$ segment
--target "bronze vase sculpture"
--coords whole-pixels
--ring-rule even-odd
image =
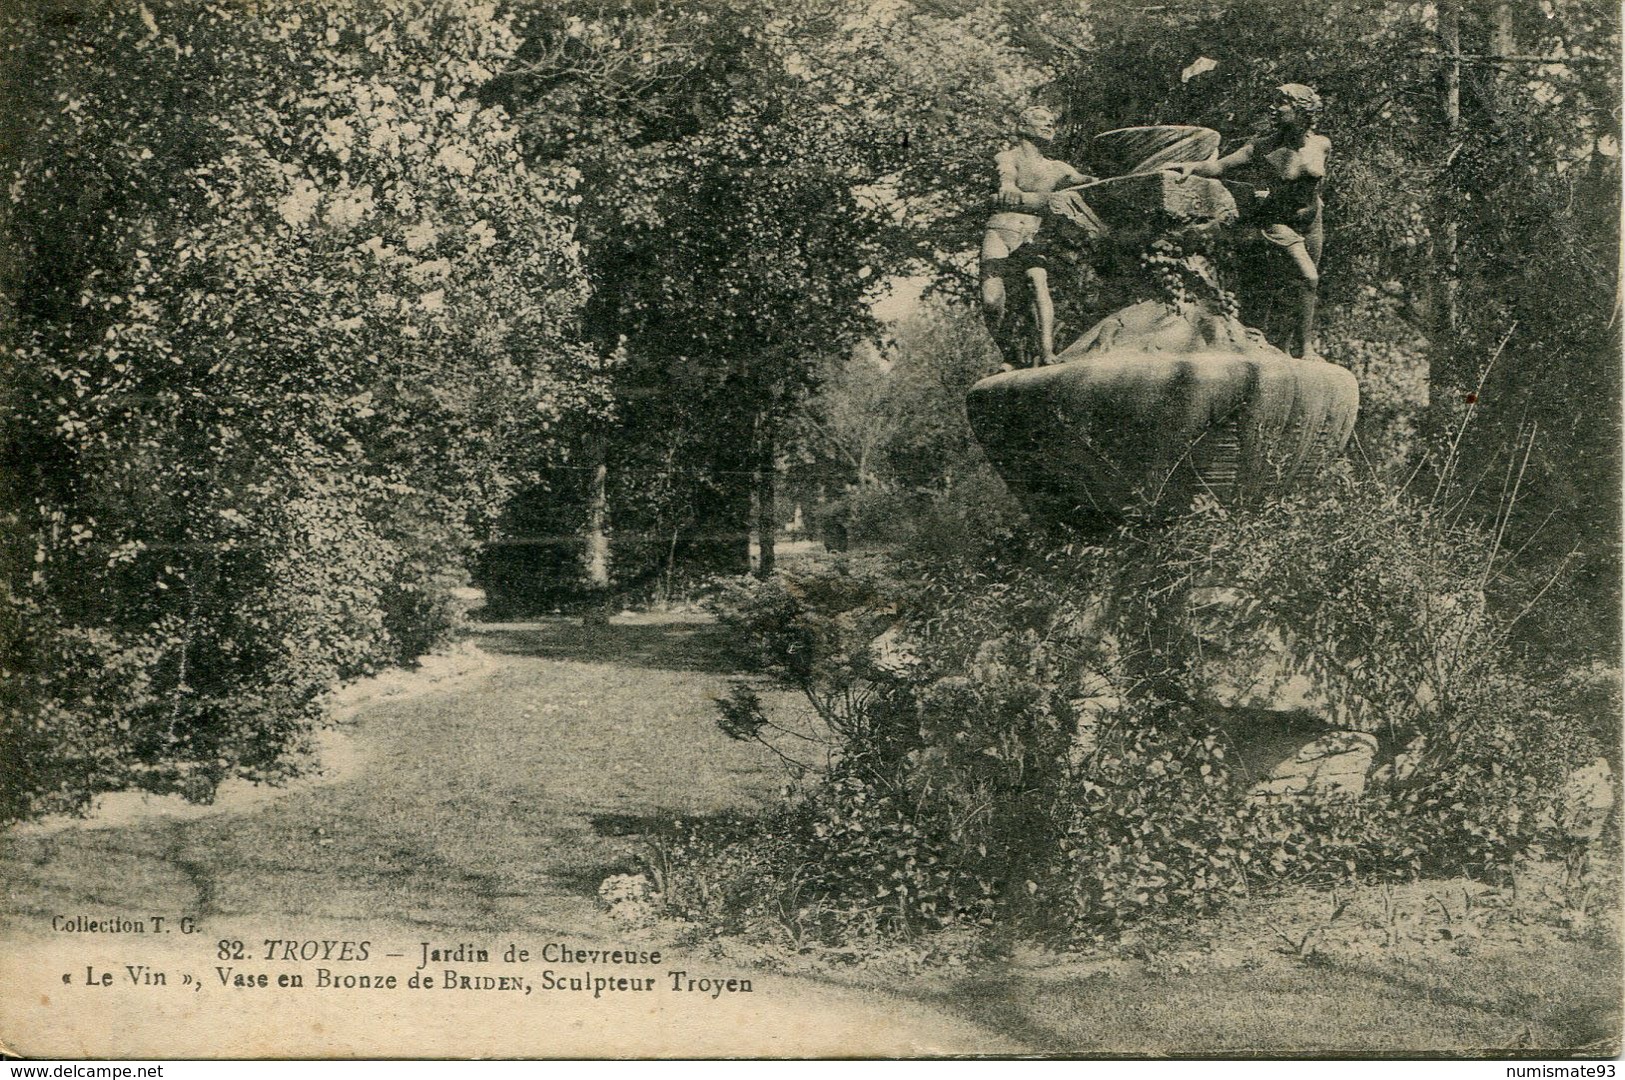
[[[991,463],[1034,515],[1092,532],[1124,520],[1181,511],[1203,494],[1226,504],[1259,496],[1308,477],[1341,452],[1352,431],[1359,404],[1359,386],[1349,370],[1315,358],[1293,358],[1238,321],[1233,297],[1223,291],[1221,269],[1198,251],[1213,232],[1246,221],[1252,187],[1207,178],[1173,160],[1188,154],[1217,155],[1218,135],[1208,129],[1170,126],[1123,129],[1098,136],[1098,154],[1121,173],[1050,195],[1049,212],[1070,234],[1094,243],[1143,243],[1145,235],[1162,238],[1190,289],[1165,290],[1106,316],[1047,365],[999,373],[973,385],[965,401],[969,420]]]
[[[1193,322],[1148,301],[1109,317],[1116,334],[1091,333],[1048,366],[1001,373],[976,383],[966,400],[969,419],[992,464],[1033,513],[1090,531],[1134,515],[1181,510],[1204,492],[1224,504],[1251,498],[1309,476],[1340,452],[1352,431],[1360,397],[1354,375],[1338,365],[1290,357],[1234,324],[1212,316]]]

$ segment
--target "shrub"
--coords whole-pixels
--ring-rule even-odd
[[[1220,907],[1235,895],[1280,884],[1439,873],[1497,876],[1553,839],[1564,779],[1599,749],[1582,693],[1557,694],[1562,682],[1510,645],[1509,630],[1530,594],[1497,553],[1493,536],[1443,520],[1425,504],[1343,471],[1313,490],[1234,510],[1206,504],[1161,529],[1127,528],[1107,544],[1055,548],[1005,535],[984,549],[938,565],[866,563],[737,587],[722,600],[722,617],[757,669],[801,690],[824,720],[826,768],[808,796],[763,831],[736,830],[726,845],[736,862],[755,850],[793,866],[798,909],[820,914],[790,936],[836,942],[867,933],[905,935],[959,925],[1074,936]],[[1265,661],[1283,676],[1305,675],[1335,725],[1379,734],[1386,758],[1406,755],[1360,797],[1258,799],[1233,764],[1226,698],[1237,671]],[[742,688],[722,706],[722,727],[731,737],[768,739],[772,722],[755,692]]]
[[[950,562],[961,552],[982,549],[990,543],[1004,543],[1012,527],[1010,523],[1023,521],[1020,506],[992,467],[983,462],[978,462],[953,475],[945,476],[939,485],[921,493],[899,550],[906,560],[932,565]]]

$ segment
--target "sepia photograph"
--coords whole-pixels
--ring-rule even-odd
[[[1442,1059],[1507,1063],[1506,1076],[1612,1075],[1622,1030],[1621,8],[1610,0],[0,0],[0,1058],[27,1061],[494,1059]]]

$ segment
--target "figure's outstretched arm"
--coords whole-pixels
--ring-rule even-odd
[[[1084,173],[1071,166],[1067,166],[1069,172],[1063,182],[1064,186],[1074,186],[1093,183],[1099,178]]]
[[[1172,164],[1164,167],[1177,172],[1184,176],[1219,177],[1232,168],[1250,163],[1254,155],[1254,143],[1249,142],[1225,157],[1203,161]]]

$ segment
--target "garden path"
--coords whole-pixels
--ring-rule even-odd
[[[442,664],[429,676],[381,676],[382,692],[349,708],[337,775],[275,796],[229,788],[216,808],[188,808],[153,799],[129,812],[115,801],[97,821],[15,830],[8,839],[6,939],[18,944],[0,962],[0,983],[39,982],[38,994],[4,996],[3,1038],[24,1053],[74,1056],[118,1027],[123,1056],[170,1057],[280,1053],[394,1055],[875,1055],[1012,1053],[1018,1043],[940,1008],[880,992],[767,974],[726,961],[664,952],[658,989],[629,1001],[540,989],[541,970],[578,975],[580,965],[526,964],[534,991],[527,1000],[501,992],[293,993],[220,988],[215,973],[217,940],[243,940],[253,957],[267,938],[371,940],[371,955],[469,943],[491,950],[492,965],[451,965],[472,974],[515,975],[498,957],[510,942],[536,953],[545,945],[658,947],[608,920],[595,901],[603,877],[635,867],[630,852],[643,822],[666,816],[706,814],[747,804],[773,791],[781,777],[765,749],[730,742],[714,727],[710,699],[722,686],[707,625],[698,620],[645,620],[634,616],[593,631],[572,620],[484,626],[460,664]],[[103,917],[193,914],[203,923],[200,935],[112,939],[50,932],[53,915]],[[125,961],[205,977],[199,995],[61,985],[60,975],[90,966],[123,975]],[[671,972],[749,979],[753,992],[711,996],[669,989]],[[326,967],[412,974],[418,958]],[[320,965],[241,962],[238,970],[313,974]],[[194,1024],[204,999],[231,1016]],[[94,1011],[61,1007],[99,993]]]

